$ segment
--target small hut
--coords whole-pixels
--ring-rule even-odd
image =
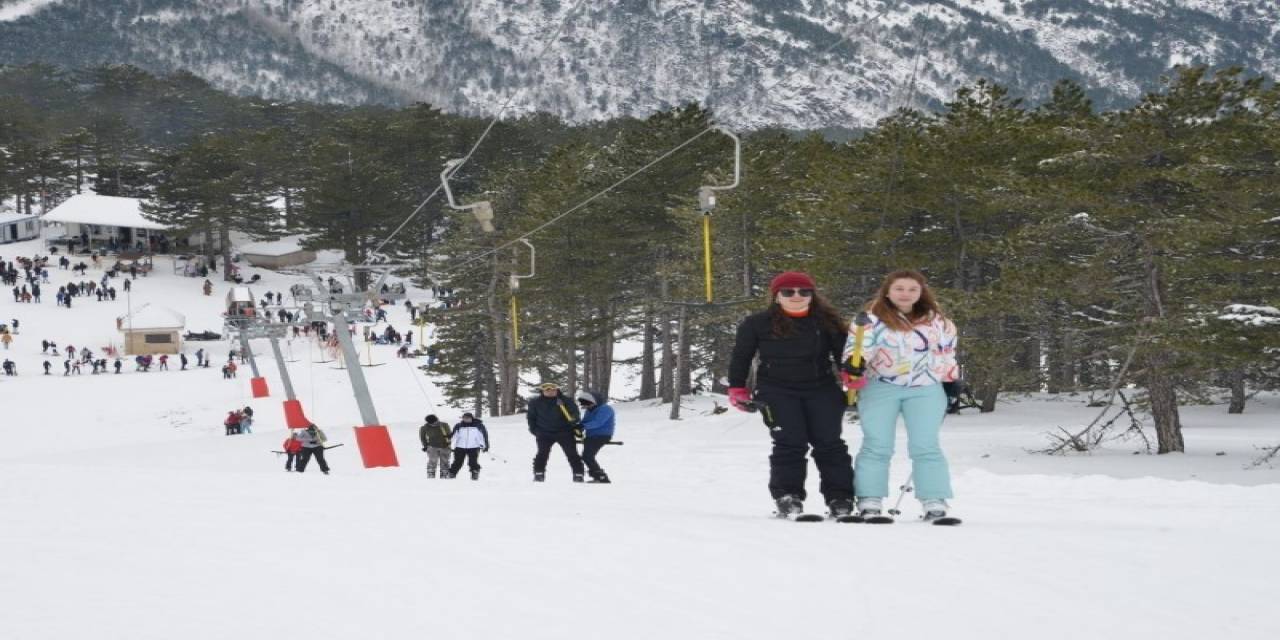
[[[124,351],[126,355],[177,354],[181,349],[181,334],[185,327],[185,316],[168,309],[147,305],[130,314],[117,318],[117,327],[124,335]]]
[[[300,236],[291,236],[272,242],[264,242],[248,244],[240,247],[239,252],[242,258],[252,266],[263,268],[278,269],[311,263],[317,258],[314,251],[303,249],[300,245]]]
[[[40,234],[39,218],[37,216],[8,213],[0,213],[0,244],[16,242],[37,238]]]

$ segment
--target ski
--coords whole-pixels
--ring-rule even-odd
[[[864,523],[865,519],[861,516],[854,514],[850,514],[848,515],[832,517],[830,518],[833,522],[842,523]]]
[[[825,520],[824,516],[818,514],[802,513],[796,515],[791,519],[795,522],[821,522]]]
[[[962,520],[956,517],[942,516],[943,517],[929,518],[925,518],[925,521],[933,525],[942,526],[956,526],[962,524]]]
[[[864,516],[863,521],[868,524],[892,524],[896,521],[892,516],[877,514],[876,515]]]

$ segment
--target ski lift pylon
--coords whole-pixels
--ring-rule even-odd
[[[731,184],[722,186],[712,185],[701,186],[698,191],[699,205],[702,212],[702,223],[704,258],[704,275],[706,304],[710,305],[714,303],[712,270],[711,214],[717,203],[716,192],[733,189],[739,186],[741,179],[741,141],[739,137],[727,128],[722,126],[715,126],[715,130],[731,138],[734,142],[734,178]]]

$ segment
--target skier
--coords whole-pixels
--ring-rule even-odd
[[[8,350],[13,340],[12,335],[7,331],[0,334],[0,340],[3,344],[3,349]]]
[[[51,363],[47,359],[43,361],[44,375],[50,375]]]
[[[473,414],[468,412],[463,414],[460,422],[454,426],[452,435],[453,461],[448,471],[448,478],[454,478],[461,469],[465,460],[468,466],[472,480],[478,480],[481,467],[478,461],[479,452],[489,450],[489,439],[486,427],[482,421],[476,420]]]
[[[293,471],[294,464],[299,460],[299,456],[303,445],[299,439],[299,433],[295,430],[286,439],[283,443],[282,448],[287,455],[285,469],[288,472]]]
[[[821,478],[820,490],[832,517],[843,519],[852,516],[854,484],[850,453],[841,433],[845,401],[834,373],[847,338],[848,327],[836,311],[816,292],[816,285],[808,274],[792,271],[779,274],[770,282],[770,308],[749,316],[738,326],[729,369],[729,401],[739,410],[752,411],[753,396],[745,386],[753,358],[760,356],[754,400],[763,406],[762,417],[772,436],[769,489],[776,504],[778,518],[802,514],[807,466],[806,454],[810,447]]]
[[[612,407],[607,405],[607,399],[601,394],[584,390],[577,393],[577,400],[583,411],[581,424],[584,434],[582,457],[587,468],[591,483],[611,483],[609,477],[596,461],[596,456],[601,449],[612,440],[615,426],[615,413]]]
[[[253,423],[253,417],[254,413],[252,407],[247,406],[242,410],[240,412],[240,432],[244,434],[251,434],[252,432],[251,428]]]
[[[452,434],[448,425],[438,419],[436,415],[432,414],[425,417],[425,424],[420,427],[419,434],[422,445],[422,450],[428,454],[427,471],[428,478],[436,478],[438,469],[440,478],[448,478],[448,469],[450,461],[450,439]]]
[[[197,362],[196,367],[202,367],[206,366],[204,362],[204,349],[200,347],[195,354]]]
[[[180,353],[180,370],[185,371],[189,361],[185,353]]]
[[[114,362],[113,366],[115,375],[121,373],[122,362],[121,358],[117,356]]]
[[[237,411],[233,410],[228,412],[228,416],[224,421],[224,426],[226,431],[225,435],[232,435],[240,433],[240,424],[241,416]]]
[[[947,499],[953,498],[948,464],[939,443],[939,433],[948,403],[941,383],[957,380],[958,374],[955,352],[957,329],[938,306],[923,274],[913,270],[901,270],[888,274],[867,309],[870,325],[864,335],[862,347],[867,370],[857,384],[864,385],[858,403],[863,439],[856,463],[858,478],[857,489],[859,513],[868,518],[881,516],[882,500],[889,495],[889,465],[894,451],[895,431],[899,414],[905,422],[916,497],[920,501],[927,521],[946,517]],[[855,349],[851,336],[845,349],[846,358]]]
[[[298,473],[303,473],[312,456],[316,459],[322,473],[328,475],[330,470],[324,457],[324,444],[327,440],[325,433],[313,424],[309,424],[307,428],[303,429],[298,435],[302,446],[301,454],[295,468]]]
[[[576,406],[565,401],[557,383],[545,382],[539,386],[540,394],[528,400],[527,419],[530,433],[536,437],[537,451],[533,461],[534,481],[544,482],[546,466],[552,446],[559,445],[563,451],[572,470],[574,482],[584,482],[584,466],[575,442],[574,431],[579,427],[580,417]]]
[[[159,363],[158,370],[168,370],[168,354],[161,354],[159,358]]]
[[[213,286],[212,282],[206,278],[202,286],[203,294],[206,296],[210,296],[212,292]],[[126,281],[126,288],[128,285],[128,281]]]

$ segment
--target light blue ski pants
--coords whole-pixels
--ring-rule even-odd
[[[948,464],[940,447],[939,434],[947,406],[946,396],[940,383],[919,387],[906,387],[872,380],[859,394],[858,408],[863,438],[855,465],[855,492],[858,497],[888,497],[890,462],[894,453],[896,424],[900,413],[905,421],[917,499],[949,499],[953,497]]]

